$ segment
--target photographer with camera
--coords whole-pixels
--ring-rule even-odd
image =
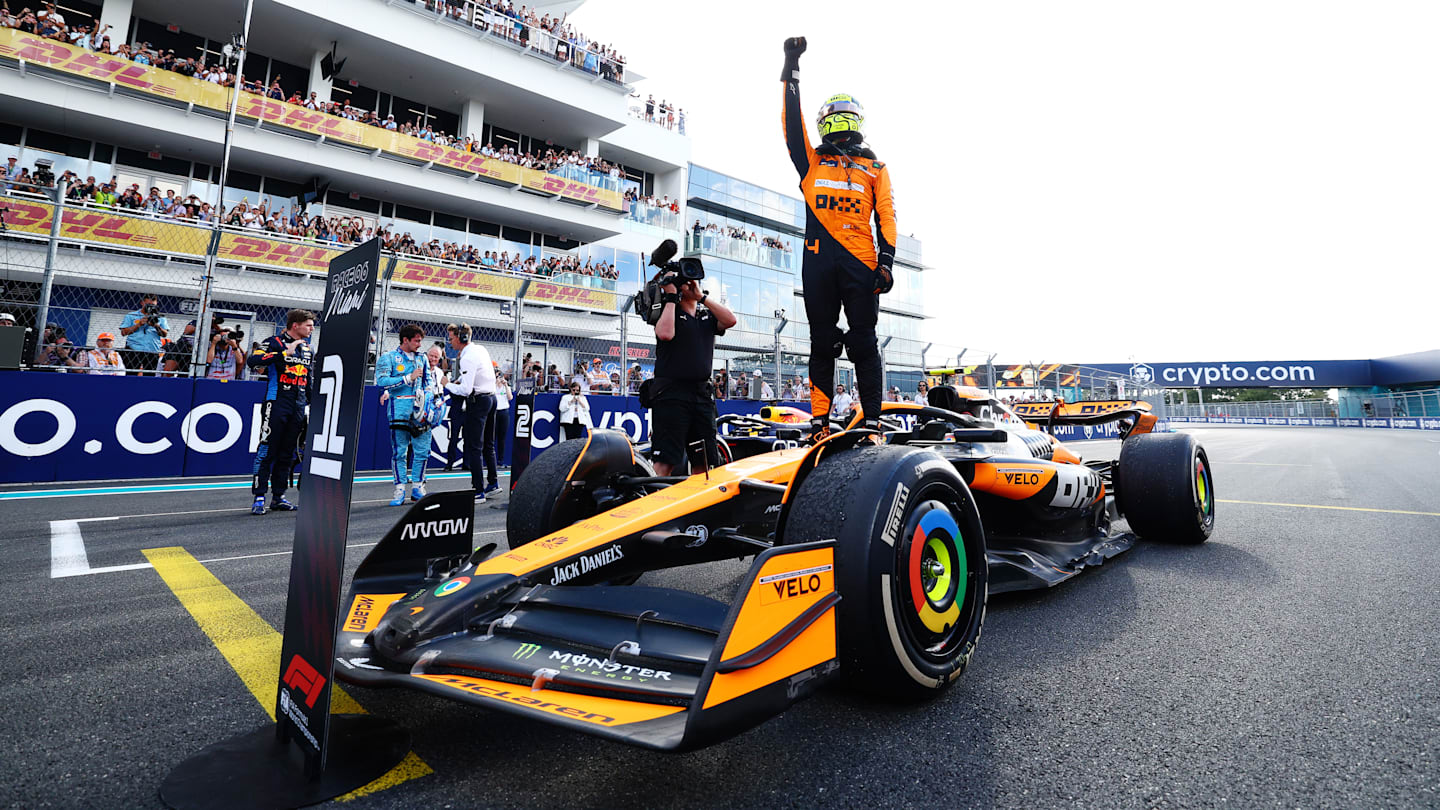
[[[41,340],[41,345],[35,355],[35,366],[43,370],[67,372],[84,368],[83,355],[66,336],[66,329],[53,322],[46,325]]]
[[[673,240],[665,240],[652,256],[651,265],[661,268],[635,301],[638,310],[656,329],[657,353],[655,376],[641,387],[641,405],[652,410],[652,449],[656,474],[666,477],[682,465],[692,444],[703,442],[706,466],[717,465],[715,388],[711,380],[715,338],[737,324],[737,317],[723,304],[710,300],[698,283],[705,277],[702,263],[693,257],[670,262],[678,248]]]
[[[181,337],[178,340],[167,342],[163,370],[167,373],[174,373],[178,376],[184,376],[189,370],[194,347],[194,336],[196,332],[197,320],[191,320],[185,326]]]
[[[208,365],[207,379],[233,381],[239,379],[239,359],[244,353],[242,345],[245,336],[243,332],[237,329],[231,330],[224,327],[220,315],[216,317],[211,329],[211,334],[206,361]]]
[[[124,359],[127,369],[139,369],[142,377],[146,371],[154,372],[158,367],[163,345],[163,340],[169,333],[168,321],[160,314],[157,295],[145,293],[142,297],[140,308],[126,315],[121,324],[120,333],[126,338]]]

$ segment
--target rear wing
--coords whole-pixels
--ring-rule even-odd
[[[1013,411],[1026,422],[1049,431],[1056,425],[1094,425],[1112,422],[1127,422],[1129,427],[1122,427],[1122,437],[1152,432],[1158,419],[1149,403],[1142,400],[1094,400],[1073,402],[1058,401],[1052,402],[1020,402],[1010,406]]]

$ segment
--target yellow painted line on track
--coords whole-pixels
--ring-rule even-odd
[[[181,546],[142,550],[153,567],[225,658],[273,722],[282,636]],[[392,770],[371,783],[343,796],[339,800],[349,800],[381,791],[409,780],[433,773],[432,769],[412,751]],[[332,691],[332,712],[351,714],[365,713],[364,708],[337,685]]]
[[[1216,499],[1221,503],[1316,509],[1411,515],[1440,517],[1440,512],[1432,512],[1386,509],[1325,505],[1303,504]]]

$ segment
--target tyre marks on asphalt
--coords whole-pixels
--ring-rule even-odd
[[[181,546],[142,550],[145,557],[230,665],[273,722],[282,636]],[[384,790],[410,780],[433,773],[433,769],[411,751],[399,765],[375,781],[341,798],[347,800]],[[337,685],[332,692],[332,710],[338,713],[365,713],[365,709]]]

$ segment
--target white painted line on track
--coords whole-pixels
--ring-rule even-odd
[[[79,524],[81,520],[58,520],[50,522],[51,534],[51,578],[79,576],[92,573],[85,548],[83,536]],[[118,518],[91,518],[86,521],[113,520]]]
[[[239,507],[237,508],[227,508],[181,511],[158,513],[124,514],[126,515],[85,518],[76,518],[77,522],[116,520],[122,518],[138,518],[203,514],[218,514],[230,512],[238,512],[247,513],[251,510],[247,507]],[[352,505],[363,504],[388,503],[388,498],[359,500],[352,501]]]
[[[95,568],[90,568],[84,558],[85,554],[83,541],[80,537],[77,521],[53,521],[52,526],[52,578],[82,576],[118,572],[149,569],[153,567],[151,563],[143,563]],[[69,524],[73,526],[75,539],[78,543],[80,561],[83,565],[83,569],[77,569],[55,574],[55,556],[54,533],[57,524]],[[291,555],[294,551],[281,551],[255,554],[197,560],[200,564]],[[473,532],[474,535],[483,535],[505,533],[504,529]],[[359,548],[375,546],[377,543],[368,543],[348,544],[346,548]],[[116,518],[92,518],[87,520],[112,520]],[[73,562],[74,556],[65,558]]]

